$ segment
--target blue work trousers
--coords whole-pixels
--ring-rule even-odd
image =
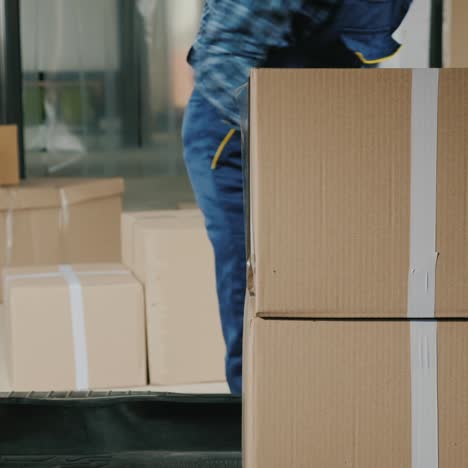
[[[204,215],[208,234],[214,249],[216,266],[217,290],[223,332],[227,348],[226,363],[226,375],[232,394],[242,394],[242,353],[243,319],[246,282],[246,264],[243,183],[241,149],[241,133],[224,121],[218,110],[195,88],[185,112],[183,130],[184,156],[186,165],[197,202]],[[306,55],[296,49],[288,51],[272,51],[269,65],[275,67],[301,68],[306,67],[358,67],[363,66],[355,56],[340,46],[335,49],[317,54],[316,62],[309,50]]]

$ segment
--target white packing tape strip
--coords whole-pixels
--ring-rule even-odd
[[[435,302],[435,274],[437,257],[436,248],[436,194],[437,160],[438,108],[438,70],[416,69],[413,72],[411,173],[411,215],[410,238],[410,268],[408,282],[408,317],[413,318],[426,318],[434,316]]]
[[[83,292],[81,283],[78,276],[70,265],[61,265],[60,270],[68,284],[72,324],[72,330],[74,350],[75,370],[75,384],[76,390],[85,390],[89,389],[89,377],[88,356],[84,307]]]
[[[18,274],[10,274],[5,277],[6,282],[8,282],[20,279],[33,279],[56,278],[61,278],[64,276],[62,271],[55,271],[57,272],[40,273]],[[104,271],[106,270],[96,271],[78,271],[74,270],[75,274],[79,277],[106,276],[110,276],[114,275],[119,276],[126,276],[131,275],[131,272],[127,270],[112,270]]]
[[[433,320],[426,321],[414,320],[410,323],[411,345],[411,370],[412,392],[412,468],[439,468],[438,442],[438,394],[437,387],[438,383],[437,370],[437,322]]]
[[[59,192],[61,207],[59,217],[59,225],[61,229],[66,229],[64,228],[68,227],[70,215],[69,212],[69,204],[68,199],[66,195],[65,189],[61,188],[60,187]]]
[[[75,386],[76,390],[89,390],[89,374],[86,330],[82,284],[79,277],[110,276],[108,275],[124,276],[131,275],[130,271],[124,270],[76,271],[69,265],[60,265],[59,271],[43,273],[17,274],[6,275],[5,282],[7,287],[9,282],[22,279],[33,279],[64,278],[67,282],[69,290],[69,295],[72,324],[72,331],[74,355],[75,373]]]
[[[408,317],[414,319],[410,325],[411,355],[412,427],[412,468],[439,468],[438,436],[437,348],[437,323],[434,319],[435,315],[435,281],[437,256],[436,249],[436,201],[439,74],[438,70],[414,69],[413,73],[412,100],[411,198],[410,255],[410,268],[408,280]],[[425,318],[430,320],[419,320]]]

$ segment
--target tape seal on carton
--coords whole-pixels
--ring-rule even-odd
[[[61,188],[59,190],[60,204],[59,225],[61,229],[65,229],[69,224],[70,215],[68,198],[66,194],[65,189]]]
[[[37,273],[24,274],[6,275],[5,280],[8,284],[8,282],[20,279],[33,279],[56,278],[60,278],[64,276],[62,272],[58,271],[59,272]],[[126,276],[131,275],[130,271],[122,269],[123,270],[119,270],[85,271],[74,271],[78,277],[107,276],[113,275],[120,276]]]
[[[413,320],[410,324],[411,358],[412,426],[412,468],[439,468],[438,437],[437,349],[437,323],[435,319],[435,287],[437,254],[436,249],[436,198],[437,166],[438,104],[439,70],[414,69],[413,74],[412,98],[411,202],[410,253],[410,268],[408,280],[408,317],[414,319],[425,318],[429,320]]]
[[[436,214],[437,152],[438,116],[438,92],[439,74],[438,70],[414,69],[413,74],[412,109],[411,185],[410,259],[410,268],[408,280],[408,317],[413,318],[421,318],[434,317],[435,303],[435,279],[437,255],[436,248]]]
[[[89,372],[87,342],[83,293],[80,277],[117,275],[118,276],[124,276],[132,274],[127,270],[78,271],[80,272],[75,271],[71,265],[60,265],[57,272],[22,274],[12,275],[8,275],[4,278],[7,285],[10,281],[22,279],[64,278],[67,283],[69,291],[69,296],[72,324],[72,329],[75,371],[75,389],[79,391],[89,389]]]
[[[75,365],[75,385],[77,390],[87,390],[89,387],[89,371],[86,332],[84,308],[84,303],[82,286],[79,278],[70,265],[61,265],[60,270],[68,284],[72,324],[72,329]]]
[[[438,416],[437,365],[437,323],[433,321],[412,321],[410,325],[411,345],[411,371],[412,393],[412,468],[439,468],[438,442]]]

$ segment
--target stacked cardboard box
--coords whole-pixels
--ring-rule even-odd
[[[17,391],[59,391],[116,388],[146,385],[146,357],[143,291],[141,285],[127,269],[118,264],[94,264],[54,267],[30,267],[4,270],[4,278],[6,299],[3,324],[3,336],[10,389]]]
[[[466,193],[468,181],[468,70],[255,70],[251,79],[250,137],[251,267],[245,331],[245,390],[244,448],[245,468],[376,467],[448,468],[465,465],[468,455],[468,400],[465,393],[468,382],[468,233],[465,222],[468,212]]]
[[[221,330],[216,293],[213,255],[200,211],[193,210],[129,213],[124,213],[122,220],[122,254],[124,263],[132,270],[145,287],[149,374],[151,384],[168,385],[225,381],[224,366],[225,347]]]
[[[468,67],[468,50],[467,46],[468,42],[468,3],[464,0],[443,0],[444,10],[443,53],[443,59],[444,67]]]
[[[5,301],[0,339],[7,352],[8,389],[21,391],[39,391],[126,387],[146,384],[146,358],[143,289],[130,271],[115,262],[120,262],[120,224],[123,184],[122,179],[36,179],[23,182],[17,186],[0,188],[0,269],[4,271],[6,280],[0,284],[0,302]]]
[[[120,230],[121,198],[124,186],[121,179],[34,179],[23,182],[18,187],[0,188],[0,268],[9,267],[69,263],[120,262]],[[0,290],[0,303],[2,299]]]
[[[147,385],[149,373],[151,383],[167,385],[224,381],[224,346],[217,305],[213,255],[200,211],[194,209],[157,212],[124,213],[119,230],[121,181],[28,181],[15,190],[0,190],[1,216],[5,226],[3,259],[5,306],[1,312],[0,340],[5,348],[9,391],[54,391],[133,387]],[[115,253],[116,244],[121,247],[124,265],[98,262],[103,257],[120,258],[120,251]]]
[[[19,168],[18,145],[18,136],[17,127],[14,125],[0,125],[0,185],[17,185],[19,182]]]

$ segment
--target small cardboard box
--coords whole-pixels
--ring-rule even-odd
[[[201,214],[189,209],[189,213],[169,212],[150,218],[142,216],[133,226],[133,245],[129,250],[134,252],[134,258],[128,262],[133,264],[135,275],[145,286],[149,368],[150,380],[151,384],[168,385],[225,381],[224,362],[226,351],[221,328],[216,290],[214,257]]]
[[[5,185],[7,186],[12,185],[18,185],[20,178],[19,167],[18,144],[18,133],[16,125],[0,125],[0,186]]]
[[[146,385],[147,378],[145,335],[144,299],[142,286],[129,271],[119,264],[95,264],[55,267],[35,267],[8,269],[4,270],[5,296],[5,329],[9,383],[13,391],[59,391],[132,387]]]
[[[35,265],[67,263],[119,262],[121,258],[120,233],[121,199],[124,188],[123,179],[49,179],[33,179],[22,182],[17,188],[0,188],[0,268]],[[0,290],[0,303],[2,298]]]

